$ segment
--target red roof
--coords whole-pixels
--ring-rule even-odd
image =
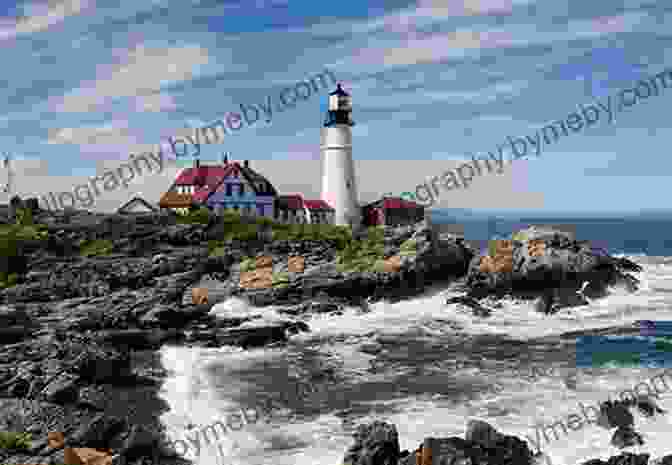
[[[188,168],[183,169],[179,176],[175,179],[175,184],[182,185],[207,184],[219,184],[223,179],[231,174],[240,173],[240,165],[236,162],[232,162],[225,166],[204,166]]]
[[[400,199],[396,198],[386,198],[383,203],[383,208],[388,209],[414,208],[418,208],[422,206],[414,202]]]
[[[304,200],[304,204],[308,210],[333,210],[333,208],[323,200]]]
[[[278,200],[282,207],[282,208],[286,208],[294,210],[299,210],[303,208],[303,198],[299,195],[283,195],[278,197]]]
[[[372,208],[395,209],[413,209],[417,208],[420,209],[425,207],[417,202],[409,201],[396,197],[392,197],[390,198],[384,198],[380,200],[365,205],[366,208]]]
[[[175,181],[175,185],[202,185],[202,187],[196,189],[192,196],[195,202],[204,202],[209,196],[221,183],[225,178],[232,174],[240,174],[240,165],[236,162],[232,162],[225,166],[203,166],[196,168],[187,168],[182,171]]]

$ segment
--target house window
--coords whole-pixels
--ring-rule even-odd
[[[232,196],[232,185],[230,184],[226,184],[226,196],[228,197]]]

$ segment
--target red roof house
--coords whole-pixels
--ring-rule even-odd
[[[365,225],[371,226],[388,225],[386,226],[415,224],[424,218],[424,206],[412,201],[405,200],[397,197],[385,197],[377,201],[367,204],[362,207],[363,218]]]
[[[334,219],[335,211],[328,203],[323,200],[303,200],[309,222],[313,224],[334,224]]]

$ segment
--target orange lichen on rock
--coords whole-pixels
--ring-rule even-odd
[[[291,256],[288,260],[288,272],[297,273],[303,273],[305,268],[305,260],[303,256]]]
[[[383,268],[385,272],[391,272],[389,273],[398,272],[401,268],[401,256],[397,255],[387,258],[384,262],[384,266]]]
[[[192,289],[192,304],[196,305],[207,304],[208,302],[208,288],[200,288],[196,287]]]
[[[100,451],[93,448],[76,448],[66,447],[64,453],[64,461],[65,465],[111,465],[113,458],[109,453]]]
[[[239,284],[241,288],[250,289],[257,289],[270,288],[272,287],[273,279],[272,266],[263,268],[247,272],[242,272],[240,275],[240,279]]]
[[[536,239],[534,240],[530,240],[527,245],[528,245],[528,254],[533,257],[538,257],[543,255],[545,251],[545,242],[542,240]]]
[[[273,263],[272,256],[258,256],[260,257],[256,257],[255,263],[257,269],[262,268],[272,267]]]
[[[495,240],[494,243],[494,250],[490,252],[494,255],[488,255],[481,258],[480,267],[480,271],[490,273],[513,272],[513,255],[514,245],[512,240]]]
[[[65,440],[64,436],[62,432],[49,432],[48,435],[48,446],[51,448],[56,448],[56,449],[60,448],[64,446]]]

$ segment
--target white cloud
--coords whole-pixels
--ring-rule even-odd
[[[198,67],[209,63],[209,57],[206,49],[196,46],[188,46],[173,48],[152,48],[140,46],[128,53],[128,59],[121,65],[112,67],[107,77],[102,77],[56,100],[56,111],[73,112],[82,112],[95,111],[95,107],[109,102],[117,97],[138,96],[150,96],[159,91],[162,85],[191,80],[197,73]],[[152,103],[151,99],[147,101]]]
[[[68,17],[78,15],[86,8],[94,3],[88,0],[62,0],[58,2],[48,2],[50,3],[37,2],[24,7],[24,11],[25,17],[21,18],[16,22],[9,19],[4,19],[0,20],[0,39],[10,39],[22,34],[28,34],[44,30],[52,26],[62,22]]]

